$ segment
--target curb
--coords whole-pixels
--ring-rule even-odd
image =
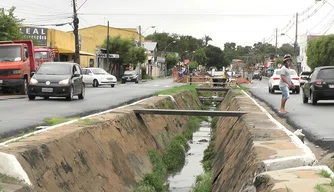
[[[2,96],[0,96],[0,101],[3,101],[17,99],[24,99],[28,97],[26,96],[21,96],[10,98],[2,98]],[[6,96],[7,96],[7,95],[6,94]]]

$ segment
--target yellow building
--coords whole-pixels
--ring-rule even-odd
[[[53,29],[42,28],[38,27],[22,26],[20,29],[22,34],[27,37],[36,41],[35,46],[38,47],[49,46],[58,48],[60,55],[60,61],[74,61],[75,45],[75,40],[74,35],[72,31],[67,32]],[[107,26],[98,25],[90,27],[79,29],[80,55],[80,65],[83,67],[96,66],[96,48],[102,45],[107,36]],[[135,39],[137,42],[139,39],[139,35],[135,28],[129,29],[125,29],[109,27],[109,34],[111,37],[116,36],[121,36],[121,38]],[[144,38],[142,35],[142,42],[144,42]]]

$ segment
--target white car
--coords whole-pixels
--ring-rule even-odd
[[[306,72],[301,72],[299,76],[300,80],[300,85],[302,86],[309,81],[307,80],[308,78],[312,73],[313,72],[308,71],[304,71]]]
[[[100,85],[109,85],[112,87],[114,87],[117,83],[117,78],[114,76],[105,71],[104,69],[100,68],[84,68],[82,69],[83,75],[83,79],[85,83],[86,84],[90,84],[94,86],[92,87],[97,87]]]
[[[272,76],[270,78],[268,83],[268,87],[269,93],[275,93],[276,90],[281,90],[279,89],[280,77],[280,69],[275,69]],[[295,89],[292,90],[291,88],[289,89],[293,91],[291,92],[294,93],[299,94],[300,92],[300,81],[299,83],[300,77],[299,79],[298,75],[294,69],[290,69],[290,76],[292,80],[292,82],[295,86]]]

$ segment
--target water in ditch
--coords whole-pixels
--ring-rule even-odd
[[[211,118],[209,118],[209,122],[202,122],[199,130],[193,134],[193,138],[192,141],[189,141],[190,150],[187,152],[185,165],[180,172],[173,175],[169,177],[168,182],[169,180],[169,191],[174,192],[191,192],[192,188],[196,181],[196,177],[204,172],[203,167],[201,162],[203,158],[204,154],[204,150],[208,147],[210,139],[210,133],[211,129],[210,126]]]

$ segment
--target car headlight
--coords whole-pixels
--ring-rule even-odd
[[[69,84],[69,79],[67,79],[60,81],[59,84],[62,85],[69,85],[70,83]]]
[[[30,80],[30,84],[33,85],[37,84],[38,82],[36,79],[32,78]]]
[[[21,74],[21,70],[13,70],[13,74],[16,75],[17,75]]]

